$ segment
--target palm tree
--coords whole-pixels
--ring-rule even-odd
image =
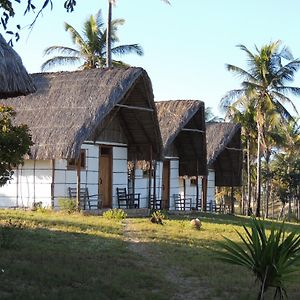
[[[247,54],[248,70],[229,64],[226,65],[228,71],[232,72],[243,80],[239,89],[229,91],[222,99],[221,103],[223,107],[227,107],[231,104],[244,98],[253,101],[256,112],[257,148],[257,193],[256,191],[257,201],[256,216],[260,216],[261,190],[261,162],[262,150],[261,146],[265,144],[264,137],[264,124],[266,112],[270,110],[274,110],[282,120],[287,119],[291,117],[284,104],[289,103],[296,112],[296,109],[291,99],[286,96],[289,93],[300,96],[300,88],[286,85],[294,80],[294,75],[300,66],[300,59],[294,60],[290,51],[285,47],[281,47],[281,41],[276,41],[263,46],[260,50],[256,46],[254,54],[243,45],[238,45],[239,48]],[[283,64],[283,59],[287,61],[287,64]]]
[[[58,54],[44,62],[41,68],[43,71],[51,68],[55,66],[82,63],[80,68],[85,69],[97,68],[105,66],[106,52],[106,31],[100,10],[95,16],[91,15],[84,24],[82,36],[74,27],[67,23],[65,23],[65,30],[70,33],[72,41],[76,48],[61,46],[52,46],[45,49],[45,55]],[[112,53],[116,55],[122,55],[131,53],[135,53],[139,55],[143,55],[143,49],[137,44],[131,44],[129,45],[120,45],[116,46],[111,49]],[[112,45],[116,44],[119,40],[117,36],[117,28],[125,23],[125,19],[112,19],[111,34],[111,41]],[[112,62],[114,66],[119,66],[126,65],[121,61],[113,60]]]
[[[228,118],[236,123],[240,124],[242,128],[242,143],[244,144],[244,148],[246,148],[246,153],[247,185],[247,214],[252,216],[252,206],[251,197],[252,193],[251,188],[252,183],[251,176],[251,163],[253,160],[253,144],[257,137],[255,127],[255,109],[252,102],[247,99],[247,101],[242,101],[246,99],[241,99],[241,100],[228,107],[226,118]],[[242,106],[243,110],[241,112],[237,106]]]
[[[224,119],[218,116],[215,116],[213,112],[211,107],[206,107],[205,110],[205,122],[223,122],[224,120]]]
[[[108,10],[107,27],[106,38],[107,42],[106,49],[107,54],[106,59],[106,67],[109,68],[110,68],[112,63],[111,60],[111,52],[112,54],[111,44],[112,38],[111,40],[112,32],[111,34],[112,28],[111,30],[112,24],[112,5],[115,5],[116,1],[117,0],[108,0]],[[168,4],[170,4],[171,3],[167,0],[161,0],[164,2]]]

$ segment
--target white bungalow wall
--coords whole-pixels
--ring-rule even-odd
[[[170,190],[169,209],[174,211],[175,207],[174,198],[174,194],[179,194],[179,188],[180,190],[179,181],[179,160],[175,158],[176,159],[170,159]],[[145,178],[144,177],[144,182],[142,182],[141,173],[142,175],[142,170],[137,170],[136,175],[136,182],[138,182],[138,186],[136,183],[136,192],[140,192],[143,191],[143,195],[146,200],[144,201],[147,201],[148,197],[148,185],[149,179]],[[156,173],[156,195],[157,199],[161,199],[162,197],[162,182],[163,162],[157,162]],[[153,183],[152,181],[151,187],[152,187],[151,193],[153,196]],[[138,178],[138,177],[140,177],[140,182]]]
[[[80,178],[81,184],[81,188],[88,188],[89,194],[98,194],[98,188],[99,154],[99,146],[97,145],[83,144],[81,148],[82,149],[86,150],[86,168],[81,171]],[[77,184],[77,171],[72,169],[67,169],[67,160],[63,159],[59,160],[55,160],[54,181],[54,207],[58,209],[58,199],[63,198],[69,197],[68,192],[68,188],[71,187],[76,188]]]
[[[210,205],[210,203],[215,203],[215,171],[213,169],[209,169],[208,171],[207,188],[207,205]]]
[[[54,174],[54,208],[58,208],[58,199],[68,197],[68,187],[76,187],[77,177],[76,170],[67,169],[67,160],[63,159],[59,160],[55,160],[54,171],[52,169],[52,160],[26,160],[23,166],[14,171],[13,179],[7,184],[0,188],[0,208],[15,207],[32,207],[33,203],[42,202],[43,207],[51,207],[52,202],[51,197],[52,174]],[[99,162],[99,144],[83,144],[81,148],[86,150],[86,168],[81,171],[81,188],[85,187],[89,189],[89,194],[98,194]],[[112,197],[112,207],[117,207],[116,187],[127,187],[127,182],[128,178],[127,171],[127,150],[126,146],[112,146],[113,152]]]
[[[179,160],[177,159],[171,159],[170,162],[170,195],[169,208],[170,210],[174,210],[175,208],[175,204],[174,195],[180,193],[180,189],[179,172]]]
[[[180,183],[180,193],[183,198],[184,196],[184,182],[185,180],[185,184],[186,198],[192,198],[191,207],[197,208],[196,207],[197,186],[195,184],[191,184],[191,178],[189,177],[180,177],[179,181]],[[201,176],[199,176],[198,179],[198,186],[199,196],[198,203],[201,203],[202,184]]]
[[[15,207],[31,207],[34,202],[42,202],[46,206],[51,206],[51,184],[52,180],[51,171],[51,160],[26,160],[23,166],[19,166],[18,170],[14,170],[14,174],[11,181],[0,188],[0,208]]]
[[[143,174],[143,170],[141,169],[136,168],[135,173],[135,193],[139,193],[140,195],[140,207],[143,208],[148,208],[149,188],[149,177],[148,175],[144,176]],[[156,197],[157,199],[161,199],[162,185],[162,162],[157,162],[156,165],[156,181],[155,179],[156,187]],[[155,194],[154,193],[154,179],[152,176],[151,181],[151,195]]]
[[[118,207],[117,194],[117,188],[126,188],[127,190],[128,184],[128,176],[127,155],[127,148],[125,147],[113,147],[113,164],[112,185],[112,206],[113,208]]]
[[[97,142],[97,144],[83,144],[81,148],[86,150],[86,169],[81,171],[81,188],[87,187],[90,194],[98,194],[99,168],[99,146],[102,142]],[[128,175],[127,166],[127,146],[112,146],[112,196],[112,207],[118,207],[116,191],[116,187],[123,188],[127,188]],[[76,187],[76,170],[67,170],[67,160],[57,160],[55,164],[55,187],[54,191],[55,199],[55,207],[58,207],[58,198],[68,197],[68,187]],[[103,143],[103,145],[107,145],[107,143]]]

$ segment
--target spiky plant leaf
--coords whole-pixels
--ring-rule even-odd
[[[241,233],[237,232],[242,244],[232,241],[225,237],[223,242],[219,243],[223,250],[218,252],[218,259],[228,263],[245,267],[251,271],[260,282],[259,299],[263,299],[265,291],[270,288],[275,288],[275,292],[274,296],[283,299],[287,298],[287,293],[285,285],[286,280],[299,271],[300,261],[300,236],[293,232],[286,234],[283,222],[277,230],[273,224],[268,235],[263,221],[252,218],[250,224],[250,230],[245,226],[243,226],[245,233],[245,238]]]

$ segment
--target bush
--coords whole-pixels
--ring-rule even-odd
[[[296,266],[300,265],[300,236],[293,232],[287,234],[284,229],[284,223],[282,223],[279,229],[275,229],[273,225],[267,237],[265,226],[262,221],[252,218],[250,227],[251,232],[243,225],[247,237],[242,236],[238,231],[237,233],[241,240],[243,247],[238,243],[232,241],[225,237],[225,241],[220,244],[227,251],[223,252],[219,252],[219,259],[225,262],[245,267],[252,272],[260,283],[260,287],[258,299],[264,299],[264,295],[268,288],[275,288],[274,300],[277,296],[281,299],[287,298],[287,292],[284,284],[288,277],[292,275],[297,270]]]
[[[156,211],[154,211],[151,215],[150,221],[153,223],[159,224],[163,225],[163,220],[167,219],[168,218],[166,212],[158,210]]]
[[[60,198],[59,200],[58,198],[58,203],[60,210],[61,210],[70,214],[76,212],[77,210],[77,203],[76,199],[71,198]]]
[[[4,224],[0,227],[0,248],[6,248],[4,249],[12,248],[16,243],[16,239],[18,231],[18,229],[22,229],[23,227],[22,223],[18,221],[13,221],[10,219],[8,220],[6,220]]]
[[[113,209],[111,209],[103,213],[103,217],[106,219],[110,219],[121,220],[126,218],[127,216],[127,214],[123,211],[125,210],[115,208]]]

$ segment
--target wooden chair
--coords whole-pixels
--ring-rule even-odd
[[[173,197],[174,197],[175,209],[176,210],[191,210],[192,198],[184,198],[180,195],[182,194],[174,194]]]
[[[87,209],[91,210],[92,209],[101,209],[102,203],[102,201],[100,195],[97,194],[93,195],[89,195],[88,188],[80,188],[80,197],[81,209],[85,210]],[[69,187],[68,190],[69,194],[69,198],[77,198],[77,188],[75,188]]]
[[[121,208],[139,208],[140,206],[140,194],[128,194],[126,190],[126,188],[117,188],[118,207]]]
[[[153,209],[153,208],[159,210],[163,209],[162,208],[162,200],[160,199],[155,198],[155,200],[153,194],[152,196],[151,194],[150,201],[150,208]]]

